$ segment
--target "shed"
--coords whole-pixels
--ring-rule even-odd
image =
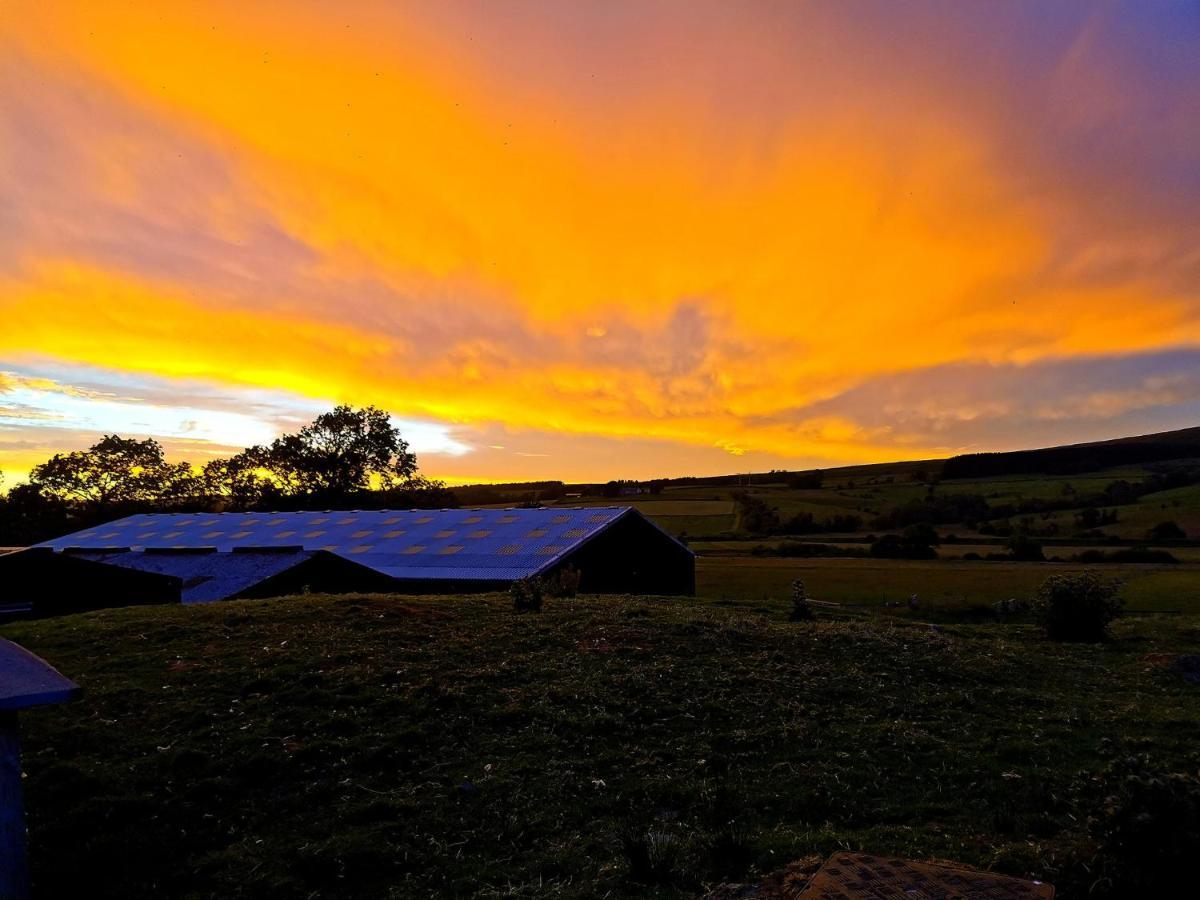
[[[552,575],[568,566],[580,571],[580,591],[693,595],[695,558],[689,549],[631,507],[553,507],[529,509],[379,510],[196,514],[141,514],[39,544],[61,558],[179,579],[184,603],[294,592],[300,586],[331,592],[368,590],[410,593],[454,593],[503,589],[518,579]]]

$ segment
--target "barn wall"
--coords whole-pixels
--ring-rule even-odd
[[[386,592],[407,595],[430,595],[475,594],[508,591],[514,580],[488,579],[428,579],[396,578]]]
[[[309,592],[334,594],[341,593],[391,593],[397,591],[396,580],[379,572],[343,559],[335,554],[322,552],[291,568],[256,584],[238,593],[237,598],[264,598]]]
[[[691,552],[640,515],[626,515],[565,558],[554,570],[570,566],[581,572],[580,591],[584,593],[625,593],[693,596],[695,592],[695,558]]]
[[[179,602],[181,586],[179,578],[131,570],[43,550],[27,550],[0,556],[0,606],[27,606],[29,614],[35,616],[51,616],[112,607]]]

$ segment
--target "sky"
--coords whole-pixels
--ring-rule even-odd
[[[294,429],[334,403],[374,404],[391,412],[429,475],[454,482],[538,479],[595,480],[818,467],[1050,445],[1200,425],[1200,6],[1191,2],[757,2],[572,0],[489,2],[159,2],[0,0],[0,467],[9,485],[53,453],[86,447],[104,433],[157,437],[173,458],[201,463]]]

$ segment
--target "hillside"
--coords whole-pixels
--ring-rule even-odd
[[[543,614],[514,617],[505,598],[303,597],[186,608],[129,609],[4,626],[3,633],[45,656],[84,687],[82,701],[26,715],[23,722],[34,875],[41,896],[311,897],[316,896],[686,896],[723,879],[745,877],[803,855],[850,847],[915,857],[937,856],[1056,881],[1062,898],[1081,897],[1097,876],[1091,817],[1100,813],[1115,760],[1147,752],[1152,771],[1191,770],[1200,733],[1200,691],[1165,667],[1200,634],[1198,617],[1127,620],[1109,646],[1050,645],[1024,625],[946,626],[850,621],[790,624],[779,614],[749,615],[689,601],[594,599],[555,602]]]
[[[1003,453],[982,453],[957,456],[945,461],[940,472],[945,479],[989,477],[1037,473],[1056,474],[1080,473],[1127,465],[1200,458],[1200,427],[1096,442]]]
[[[986,452],[956,455],[950,458],[853,465],[814,470],[756,472],[708,476],[663,477],[646,483],[662,488],[680,488],[706,486],[727,487],[745,487],[778,482],[789,476],[808,475],[819,471],[826,480],[843,481],[880,480],[885,478],[927,480],[933,477],[948,479],[973,479],[1036,474],[1081,474],[1129,465],[1178,460],[1200,460],[1200,426],[1184,429],[1084,443],[1006,452]],[[452,489],[463,505],[524,501],[569,493],[599,493],[604,485],[592,483],[569,484],[557,480],[521,483],[462,485]]]

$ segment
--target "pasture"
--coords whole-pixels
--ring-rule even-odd
[[[950,560],[804,559],[706,556],[697,559],[697,594],[707,601],[771,612],[790,608],[790,583],[801,578],[813,598],[844,605],[847,612],[886,612],[910,616],[905,602],[915,593],[918,597],[917,617],[932,620],[981,614],[998,601],[1012,598],[1027,599],[1051,573],[1082,571],[1086,566],[1075,564]],[[1200,565],[1163,566],[1138,564],[1090,567],[1122,581],[1127,613],[1200,613]],[[885,606],[890,602],[901,608],[893,611]]]
[[[1126,619],[1106,645],[1053,645],[1027,625],[927,624],[877,618],[788,623],[779,608],[728,609],[703,600],[584,598],[551,602],[542,614],[514,615],[507,597],[308,597],[190,607],[131,608],[3,626],[3,633],[48,658],[83,686],[82,701],[25,716],[24,731],[34,879],[41,896],[129,897],[692,896],[722,880],[748,878],[798,857],[849,847],[919,858],[935,856],[1056,882],[1063,900],[1084,897],[1099,880],[1136,877],[1102,854],[1104,835],[1095,829],[1123,759],[1144,753],[1147,771],[1191,771],[1200,734],[1200,690],[1169,669],[1177,653],[1194,652],[1200,627],[1197,615]],[[929,585],[930,567],[892,565],[884,572],[783,561],[771,566],[784,581],[802,570],[815,589],[874,601],[871,579]],[[705,584],[761,583],[762,573],[705,566]],[[969,586],[982,595],[999,570],[976,567]]]
[[[1017,510],[1032,504],[1049,504],[1051,509],[1033,513],[1012,512],[970,523],[932,520],[941,535],[986,542],[1008,532],[1027,530],[1061,544],[1075,538],[1085,547],[1110,538],[1129,544],[1143,542],[1152,527],[1173,520],[1195,542],[1200,541],[1200,484],[1150,492],[1118,504],[1097,499],[1115,484],[1139,485],[1170,467],[1123,466],[1072,475],[1007,475],[981,479],[936,480],[936,464],[907,463],[837,469],[825,473],[820,487],[792,486],[787,472],[755,476],[734,482],[666,484],[656,493],[603,498],[591,497],[558,501],[566,505],[633,505],[670,532],[693,540],[728,539],[761,541],[764,536],[739,531],[736,497],[745,494],[770,506],[783,524],[796,515],[810,514],[817,522],[836,516],[856,516],[862,521],[855,537],[900,530],[877,522],[905,505],[969,495],[980,497],[994,510]],[[1080,520],[1089,505],[1109,511],[1116,519],[1092,526]],[[1172,465],[1183,470],[1193,466],[1193,461],[1182,460]],[[819,533],[807,535],[806,540],[837,539]]]

